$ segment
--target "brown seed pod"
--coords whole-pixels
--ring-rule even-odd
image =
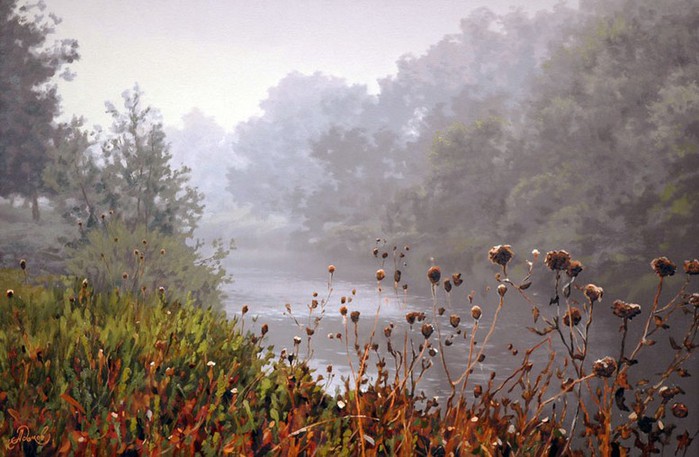
[[[336,271],[336,267],[332,264],[328,266],[328,273],[332,275]]]
[[[691,275],[699,275],[699,260],[695,259],[691,260],[685,260],[684,263],[684,270],[686,274]]]
[[[348,310],[346,306],[341,306],[339,310],[341,315],[346,317]]]
[[[641,313],[641,306],[637,304],[633,304],[627,303],[621,300],[615,300],[612,305],[613,314],[621,318],[631,319],[637,315]]]
[[[439,283],[441,276],[441,269],[437,266],[433,266],[429,268],[427,272],[427,276],[430,281],[433,285],[437,285]]]
[[[667,258],[668,257],[662,257],[656,258],[651,262],[651,266],[658,276],[661,277],[671,276],[675,274],[676,269],[676,265]]]
[[[376,271],[376,278],[378,281],[382,281],[385,277],[385,271],[382,269],[380,269]]]
[[[571,260],[566,270],[566,272],[567,276],[572,278],[577,276],[582,272],[584,268],[583,264],[579,261],[575,260]]]
[[[679,418],[683,418],[687,417],[688,413],[688,409],[686,405],[682,403],[674,403],[671,409],[674,416]]]
[[[510,245],[498,245],[491,248],[488,253],[489,260],[493,263],[504,267],[508,264],[513,257],[514,253]]]
[[[586,297],[592,302],[598,301],[602,298],[604,290],[600,287],[593,284],[589,284],[584,287],[583,292]]]
[[[22,270],[26,270],[27,262],[25,259],[20,259],[19,265]]]
[[[452,288],[452,284],[450,280],[451,279],[445,279],[443,282],[443,286],[445,290],[447,293],[451,292]]]
[[[481,318],[482,312],[481,308],[477,305],[474,305],[471,309],[471,314],[473,318],[473,319],[477,320]]]
[[[452,314],[450,317],[450,325],[455,328],[457,328],[459,325],[461,320],[459,316],[455,314]]]
[[[572,307],[564,314],[563,321],[565,326],[571,326],[571,317],[572,319],[572,326],[576,326],[581,322],[582,316],[580,309],[576,307]]]
[[[261,329],[261,333],[263,336],[267,334],[269,330],[269,328],[268,324],[264,323],[266,324],[262,324]]]
[[[461,285],[463,283],[462,274],[457,272],[452,274],[452,279],[453,285],[457,287]]]
[[[395,270],[394,275],[394,281],[395,283],[399,283],[401,279],[401,276],[402,274],[400,270]]]
[[[352,311],[350,314],[350,318],[353,323],[357,323],[359,319],[360,315],[360,312],[358,311]]]
[[[547,267],[552,271],[559,270],[566,270],[568,267],[571,259],[570,255],[567,251],[563,250],[557,250],[547,252],[544,262]]]
[[[616,360],[609,356],[607,356],[598,360],[593,363],[593,372],[596,376],[601,377],[611,377],[617,368]]]
[[[497,290],[499,295],[503,298],[507,291],[507,286],[504,284],[499,284]]]
[[[421,332],[425,339],[429,338],[431,335],[433,333],[434,329],[432,325],[428,323],[424,323],[421,328]]]

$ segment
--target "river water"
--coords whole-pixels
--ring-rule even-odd
[[[393,324],[392,347],[398,351],[411,344],[417,353],[424,340],[419,321],[411,327],[406,320],[406,314],[413,311],[426,313],[426,322],[438,322],[442,336],[441,341],[451,340],[451,346],[442,346],[446,364],[453,379],[459,378],[467,365],[469,342],[474,321],[470,312],[472,304],[480,305],[483,312],[475,339],[478,352],[494,316],[498,301],[495,281],[489,293],[484,287],[465,284],[447,294],[440,287],[435,297],[405,293],[400,286],[396,291],[388,277],[380,285],[375,281],[344,282],[336,272],[331,283],[328,275],[314,275],[247,267],[232,271],[235,282],[227,286],[227,314],[240,316],[244,304],[250,309],[245,318],[245,328],[258,333],[262,324],[267,324],[270,330],[265,339],[278,355],[283,348],[293,353],[295,335],[303,340],[298,347],[298,357],[307,358],[318,374],[326,375],[326,367],[332,364],[334,377],[327,383],[330,391],[342,384],[340,379],[351,375],[350,362],[356,371],[358,361],[354,348],[354,327],[348,316],[353,311],[360,311],[357,343],[363,348],[376,322],[376,332],[373,341],[379,344],[379,353],[386,357],[387,366],[392,368],[394,360],[388,353],[384,328]],[[542,339],[525,328],[533,325],[531,306],[510,290],[499,316],[497,326],[484,350],[485,360],[476,364],[468,385],[485,384],[493,371],[500,380],[521,364],[526,349]],[[431,357],[427,352],[423,356],[425,363],[433,363],[417,387],[427,395],[444,397],[450,394],[449,382],[439,352]],[[607,332],[593,334],[597,347],[605,348],[613,344],[614,335]],[[544,362],[548,356],[547,348],[543,348],[532,355],[534,361]],[[306,327],[313,328],[319,315],[320,320],[308,347]],[[437,328],[429,339],[434,348],[439,350]],[[450,325],[450,315],[458,315],[461,321],[456,329]],[[340,313],[343,297],[349,312],[344,321]],[[372,353],[370,374],[375,374],[377,357]],[[554,311],[546,303],[542,308],[542,316]],[[482,291],[475,294],[471,303],[468,298],[474,288]],[[317,300],[318,306],[311,311],[313,300]],[[560,344],[554,349],[560,352],[563,348]],[[444,308],[443,316],[438,313],[439,308]],[[342,333],[341,340],[335,336]]]

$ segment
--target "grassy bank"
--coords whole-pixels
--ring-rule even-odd
[[[325,380],[334,374],[331,365],[322,374],[310,370],[301,348],[317,343],[316,328],[327,312],[328,298],[318,297],[309,303],[301,337],[288,349],[267,347],[265,334],[275,330],[242,312],[242,318],[232,318],[168,291],[166,280],[160,288],[93,287],[90,278],[32,277],[25,263],[0,272],[3,293],[0,304],[0,444],[8,455],[217,455],[603,455],[660,452],[686,454],[696,431],[686,429],[687,404],[696,403],[696,392],[683,385],[695,350],[699,300],[696,277],[699,261],[684,263],[685,279],[672,282],[676,290],[668,291],[669,276],[683,272],[665,258],[656,259],[651,267],[658,277],[657,294],[642,305],[604,298],[602,287],[575,282],[584,267],[563,251],[552,251],[540,258],[536,252],[514,269],[511,248],[497,245],[488,254],[497,274],[489,299],[480,302],[461,287],[462,278],[433,267],[426,273],[434,299],[434,309],[406,314],[407,329],[375,326],[379,316],[365,316],[352,309],[352,296],[338,299],[345,330],[332,337],[344,342],[351,372],[337,392],[324,391]],[[478,383],[468,378],[487,356],[488,344],[498,340],[498,322],[512,294],[525,298],[532,307],[531,345],[524,351],[510,350],[522,362],[510,373],[493,373],[488,382]],[[601,313],[613,314],[620,321],[619,345],[599,360],[590,360],[590,331]],[[419,382],[436,365],[442,365],[452,391],[446,398],[426,398]],[[545,270],[555,285],[549,303],[540,304],[527,295],[534,267]],[[445,357],[457,337],[469,342],[461,365],[447,364]],[[381,268],[376,272],[377,287],[402,286],[401,274]],[[663,346],[653,374],[636,371],[638,362]],[[360,324],[371,329],[364,342],[356,338]],[[517,280],[510,275],[509,268],[522,273]],[[328,269],[330,290],[335,267]],[[454,299],[448,311],[439,304]],[[392,255],[406,254],[397,248]]]

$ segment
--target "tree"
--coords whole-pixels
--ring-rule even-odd
[[[15,0],[0,0],[0,113],[0,196],[20,195],[31,200],[33,220],[39,220],[38,198],[42,190],[42,172],[48,160],[47,149],[54,132],[53,120],[59,112],[59,98],[52,80],[66,65],[78,59],[77,42],[73,40],[62,40],[51,47],[45,42],[59,21],[54,15],[44,15],[45,4],[41,3],[31,7],[18,5]],[[60,76],[71,77],[67,71]],[[32,17],[35,9],[40,11]]]
[[[141,226],[167,234],[179,233],[191,236],[196,228],[203,209],[202,203],[203,195],[188,185],[190,171],[186,166],[174,170],[170,164],[172,158],[158,113],[150,107],[143,107],[141,102],[142,94],[137,85],[134,89],[123,93],[125,111],[121,112],[111,103],[107,104],[108,112],[113,116],[112,137],[103,144],[104,167],[102,174],[103,189],[102,205],[118,214],[132,229]]]

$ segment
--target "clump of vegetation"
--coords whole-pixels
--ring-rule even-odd
[[[404,322],[390,322],[382,331],[378,327],[381,299],[373,317],[352,309],[354,294],[339,298],[343,330],[327,336],[345,347],[350,371],[334,394],[325,387],[334,374],[332,365],[319,375],[311,367],[315,334],[333,296],[334,266],[328,267],[328,290],[322,298],[315,292],[303,319],[287,304],[286,312],[307,338],[296,337],[290,350],[265,346],[268,324],[247,323],[249,308],[229,319],[217,310],[196,305],[184,295],[170,290],[165,277],[161,287],[135,288],[129,280],[97,286],[91,278],[40,278],[27,274],[27,261],[1,274],[4,295],[0,301],[0,371],[0,433],[3,449],[12,455],[223,455],[306,455],[334,453],[342,455],[650,455],[668,450],[685,456],[696,434],[683,424],[690,411],[683,382],[695,348],[699,316],[699,293],[695,292],[699,261],[684,262],[685,278],[672,294],[665,293],[669,277],[676,274],[678,267],[666,257],[656,258],[651,266],[658,278],[657,292],[647,306],[616,300],[603,307],[604,288],[594,284],[576,284],[584,266],[565,251],[549,251],[541,262],[537,251],[517,265],[514,248],[503,244],[490,250],[488,257],[498,270],[491,293],[477,299],[472,291],[462,304],[457,293],[464,282],[459,272],[449,276],[436,264],[425,275],[432,289],[433,310],[407,312]],[[531,345],[521,353],[510,344],[507,349],[520,363],[508,373],[474,374],[504,337],[498,333],[513,295],[521,297],[532,306]],[[602,314],[621,322],[618,348],[606,347],[598,359],[590,334]],[[451,393],[443,399],[426,395],[420,383],[431,370],[443,370]],[[538,302],[529,293],[537,268],[549,276],[554,287],[548,304]],[[377,294],[384,294],[390,253],[377,251]],[[394,248],[393,293],[407,289],[399,269],[408,250]],[[653,357],[653,371],[641,370],[645,357]]]

